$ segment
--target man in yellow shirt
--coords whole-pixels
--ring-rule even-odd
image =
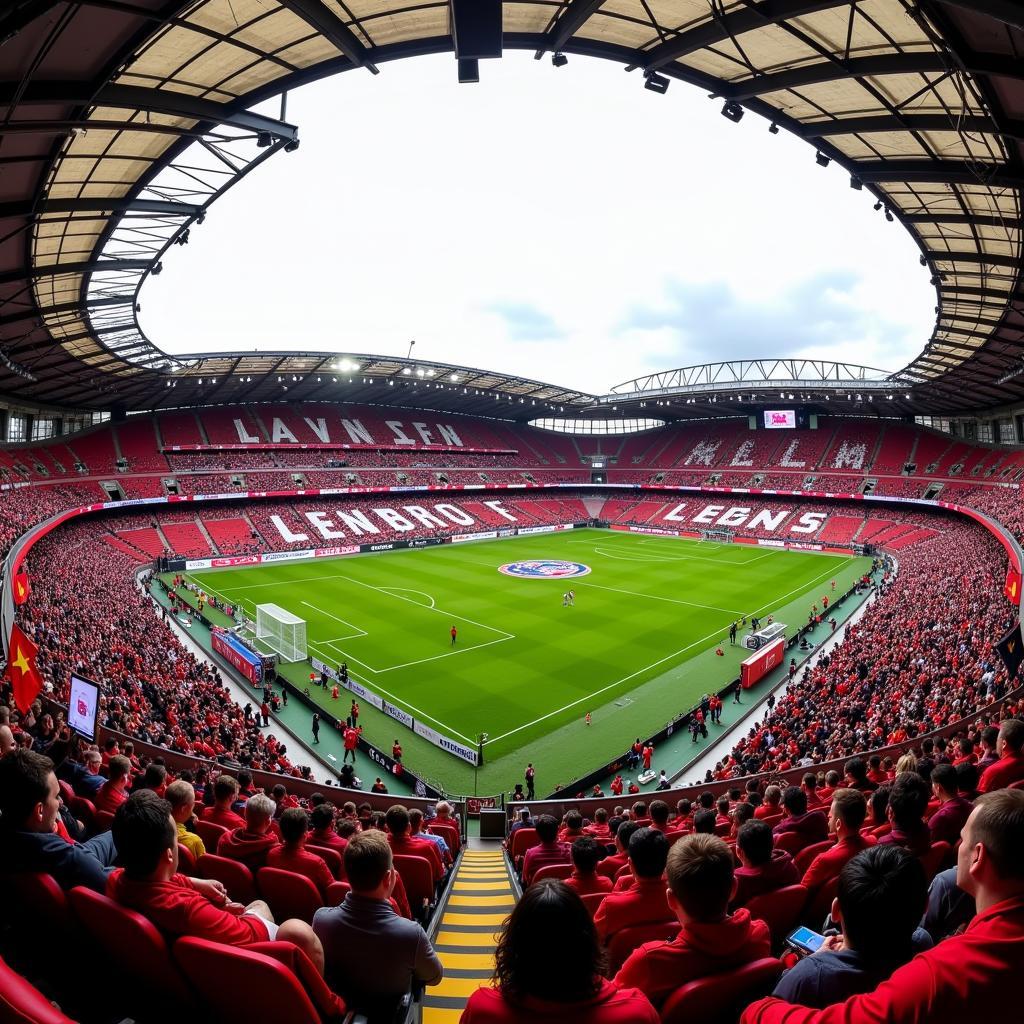
[[[179,844],[187,849],[196,860],[207,852],[200,836],[186,829],[186,825],[193,817],[195,794],[192,784],[186,781],[178,780],[167,787],[165,798],[171,805],[173,817],[177,827]]]

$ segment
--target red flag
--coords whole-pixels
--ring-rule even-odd
[[[1021,591],[1021,574],[1012,565],[1008,568],[1004,586],[1004,594],[1009,601],[1016,605],[1020,605]]]
[[[26,636],[17,624],[12,624],[6,673],[12,684],[15,703],[18,709],[24,714],[44,687],[36,665],[37,646]]]
[[[31,593],[31,588],[28,573],[21,565],[12,577],[12,584],[13,598],[15,606],[20,606],[26,603]]]

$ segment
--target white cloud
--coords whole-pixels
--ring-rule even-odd
[[[143,326],[154,342],[172,353],[261,348],[404,354],[415,337],[417,356],[520,373],[596,392],[639,374],[706,358],[804,353],[898,368],[916,354],[932,329],[934,296],[908,235],[872,210],[869,193],[850,190],[841,168],[817,168],[811,148],[784,134],[768,135],[766,122],[749,113],[738,126],[719,116],[719,104],[676,81],[664,97],[643,90],[641,78],[608,63],[573,57],[563,70],[513,52],[502,60],[482,63],[482,83],[460,87],[450,55],[385,64],[379,77],[353,71],[290,95],[288,117],[300,126],[301,149],[274,157],[219,201],[184,250],[175,247],[141,295]],[[705,332],[703,322],[687,322],[685,346],[677,323],[651,323],[653,312],[678,313],[678,300],[718,294],[730,305]],[[824,302],[835,327],[814,338],[804,315],[816,282],[830,284]],[[771,332],[758,337],[758,322],[771,309]],[[624,327],[638,310],[647,314],[646,326]]]

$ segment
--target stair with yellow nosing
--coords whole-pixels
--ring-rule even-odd
[[[516,898],[501,850],[466,850],[461,860],[434,944],[444,967],[444,978],[440,984],[427,989],[422,1002],[422,1024],[457,1024],[469,996],[479,987],[490,984],[494,967],[494,951],[500,926],[514,907]]]

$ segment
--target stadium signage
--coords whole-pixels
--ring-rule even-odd
[[[557,560],[523,560],[506,564],[498,567],[498,571],[506,575],[522,578],[539,579],[559,579],[580,577],[588,574],[592,571],[590,567],[580,562]]]
[[[471,534],[466,534],[454,535],[451,539],[452,544],[478,540],[495,539],[499,536],[497,531],[492,530]]]
[[[382,543],[365,546],[368,551],[373,552],[394,550],[396,546],[396,542],[391,542],[387,543]]]
[[[414,725],[413,731],[438,747],[473,765],[477,765],[479,760],[478,753],[475,749],[459,743],[439,733],[417,720]]]
[[[400,722],[408,728],[412,729],[414,725],[414,721],[412,716],[388,702],[383,700],[381,709],[386,714]]]

